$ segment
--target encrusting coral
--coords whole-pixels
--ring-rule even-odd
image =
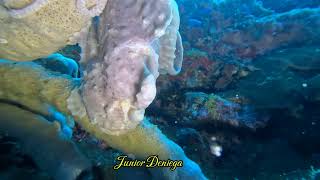
[[[156,80],[159,75],[159,69],[162,73],[177,74],[181,68],[183,51],[178,30],[179,26],[179,16],[175,0],[152,1],[148,0],[124,0],[120,3],[116,0],[87,1],[83,0],[71,1],[45,0],[23,1],[21,5],[9,0],[0,2],[0,23],[5,24],[0,29],[0,57],[12,60],[24,61],[46,56],[50,54],[67,44],[78,42],[82,48],[82,63],[84,77],[82,83],[76,78],[72,78],[72,73],[65,75],[48,70],[33,62],[16,62],[1,60],[0,65],[0,97],[4,102],[26,108],[27,110],[45,117],[50,117],[59,123],[62,134],[70,138],[74,121],[75,120],[88,132],[107,143],[112,147],[128,154],[133,154],[137,158],[144,158],[150,155],[157,154],[160,159],[183,160],[185,165],[173,172],[166,168],[152,170],[153,174],[164,179],[206,179],[198,165],[186,157],[182,149],[163,135],[159,129],[144,119],[144,111],[154,99],[156,94]],[[48,57],[56,60],[63,59],[63,56],[56,55]],[[97,15],[102,13],[91,25],[91,17]]]

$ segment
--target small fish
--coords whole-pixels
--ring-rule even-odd
[[[203,24],[202,21],[195,19],[192,18],[188,20],[188,26],[191,27],[197,28],[202,27]]]

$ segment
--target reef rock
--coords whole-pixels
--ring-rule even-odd
[[[175,94],[159,96],[155,102],[150,108],[149,111],[163,117],[171,117],[174,121],[169,123],[176,124],[188,127],[213,127],[218,124],[225,126],[236,127],[242,127],[255,130],[253,129],[264,127],[267,123],[266,119],[260,118],[260,115],[255,111],[253,107],[241,101],[240,97],[236,97],[233,101],[225,99],[213,94],[208,94],[200,92],[188,92],[183,95]]]

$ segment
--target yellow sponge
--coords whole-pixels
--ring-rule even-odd
[[[98,13],[88,13],[91,11],[85,8],[87,4],[92,9],[92,3],[81,0],[22,0],[18,1],[14,0],[5,0],[0,2],[0,22],[1,26],[0,31],[0,58],[21,61],[31,60],[46,56],[58,50],[68,44],[75,43],[75,42],[71,40],[76,33],[88,27],[92,16],[96,15]],[[106,0],[96,0],[96,5],[103,7],[105,6]]]

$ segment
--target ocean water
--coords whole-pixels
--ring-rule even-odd
[[[161,147],[162,143],[171,148],[171,140],[182,149],[187,157],[197,164],[206,178],[212,180],[320,180],[320,0],[176,0],[180,16],[180,31],[184,53],[181,72],[174,76],[166,74],[159,76],[156,81],[156,96],[145,109],[144,121],[156,125],[169,140],[160,139],[156,145]],[[0,180],[5,179],[62,179],[167,179],[173,172],[182,173],[172,179],[191,180],[201,179],[196,165],[185,164],[187,169],[179,168],[168,175],[153,175],[157,172],[144,167],[123,168],[117,172],[113,169],[118,157],[126,153],[130,159],[139,159],[138,154],[146,154],[152,134],[142,135],[136,138],[135,134],[121,140],[115,145],[104,141],[100,133],[94,133],[79,121],[73,113],[67,113],[65,102],[73,87],[83,87],[83,82],[91,78],[87,76],[87,70],[96,67],[80,63],[81,55],[87,52],[82,43],[67,45],[48,56],[42,56],[29,62],[13,61],[16,55],[9,56],[11,52],[16,52],[20,46],[5,50],[8,38],[1,36],[9,31],[19,38],[19,25],[8,31],[7,27],[0,25]],[[17,18],[8,18],[2,14],[10,5],[10,1],[0,1],[0,22],[7,23],[24,21]],[[109,67],[118,68],[115,74],[109,73],[103,81],[122,72],[121,66],[134,67],[134,63],[116,66],[101,66],[105,75]],[[125,96],[131,82],[129,77],[124,84],[128,83],[128,88],[121,89],[124,85],[117,85],[115,92]],[[94,17],[94,26],[98,28],[103,21],[108,17]],[[130,147],[143,147],[135,154],[122,151],[131,151]],[[148,33],[143,31],[129,32],[128,37]],[[34,48],[31,52],[23,52],[26,58],[38,50]],[[131,142],[136,142],[121,147],[121,142]],[[30,49],[38,45],[30,43],[26,47]],[[143,82],[136,82],[133,87],[140,87]],[[134,69],[121,79],[135,73]],[[73,108],[82,113],[80,105]],[[97,103],[88,107],[93,109],[100,99],[96,99]],[[113,21],[106,25],[106,29],[112,26]],[[100,48],[106,44],[98,43]],[[109,97],[104,93],[102,99]],[[128,3],[120,0],[116,3]],[[113,34],[108,29],[105,33]],[[150,72],[144,71],[140,76]],[[9,60],[3,57],[14,57]],[[110,4],[117,0],[109,0]],[[122,25],[124,29],[130,25]],[[123,117],[115,116],[116,120]],[[134,100],[139,98],[134,94]],[[98,82],[92,87],[99,86]],[[81,91],[80,96],[86,94]],[[90,48],[93,43],[86,46]]]

